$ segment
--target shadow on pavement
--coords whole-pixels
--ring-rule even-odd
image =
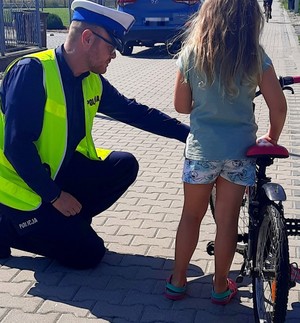
[[[173,267],[173,261],[163,258],[139,255],[122,254],[111,252],[107,252],[101,265],[91,270],[74,270],[61,266],[56,262],[44,257],[11,257],[6,260],[1,260],[0,265],[21,270],[23,274],[15,277],[14,282],[37,281],[26,294],[45,300],[39,309],[39,313],[57,312],[74,314],[79,317],[83,317],[92,315],[110,322],[176,322],[180,323],[191,322],[233,322],[252,322],[253,314],[251,296],[248,286],[249,282],[244,281],[243,286],[239,291],[238,296],[227,306],[212,305],[210,299],[212,275],[204,275],[202,269],[194,265],[189,265],[188,276],[189,281],[187,297],[181,301],[174,302],[167,299],[163,296],[165,284],[165,280],[171,272]],[[249,299],[249,307],[241,304],[241,299],[245,299]],[[232,272],[232,277],[236,276],[238,272]],[[30,276],[29,271],[33,272],[34,277]]]

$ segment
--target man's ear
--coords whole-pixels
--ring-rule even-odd
[[[83,45],[89,47],[93,44],[94,40],[94,36],[91,30],[87,29],[85,29],[82,33],[81,37]]]

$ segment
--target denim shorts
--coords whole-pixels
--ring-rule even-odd
[[[250,159],[236,160],[205,161],[185,159],[182,179],[184,183],[195,184],[207,184],[215,182],[218,176],[220,176],[230,182],[240,185],[246,186],[250,186],[254,185],[255,181],[255,159],[249,158]]]

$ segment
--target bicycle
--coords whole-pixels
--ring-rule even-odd
[[[286,200],[286,195],[283,187],[279,184],[273,183],[266,173],[268,167],[273,164],[275,158],[289,158],[289,153],[285,147],[270,145],[256,145],[249,148],[246,156],[256,158],[256,178],[255,185],[246,188],[240,211],[236,253],[243,255],[243,262],[239,273],[236,279],[236,283],[242,283],[244,276],[252,277],[254,312],[255,322],[284,322],[286,314],[289,290],[295,283],[291,276],[295,277],[297,268],[289,262],[289,256],[288,235],[298,236],[300,232],[300,219],[288,219],[284,217],[284,211],[282,202]],[[294,89],[288,85],[300,82],[300,77],[280,77],[279,80],[283,90],[289,90],[294,94]],[[214,217],[216,190],[214,186],[210,198],[210,207]],[[207,254],[214,255],[214,242],[207,243]],[[256,96],[260,95],[261,91],[257,91]]]

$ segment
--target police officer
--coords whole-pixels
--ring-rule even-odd
[[[11,247],[54,258],[66,266],[80,269],[94,267],[101,261],[106,249],[102,240],[91,227],[92,218],[108,208],[122,195],[135,180],[138,172],[138,162],[132,154],[95,148],[91,133],[94,116],[99,112],[120,121],[153,133],[185,142],[189,130],[187,126],[155,109],[150,108],[120,94],[103,76],[111,60],[116,57],[116,49],[121,50],[122,38],[134,22],[133,16],[84,0],[76,0],[72,3],[73,17],[65,43],[58,48],[28,55],[12,63],[7,69],[1,87],[0,138],[0,258],[9,257]]]

